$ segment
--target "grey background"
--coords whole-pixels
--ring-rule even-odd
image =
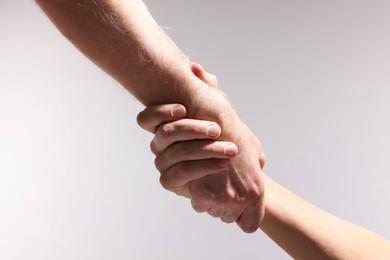
[[[152,136],[139,129],[134,118],[143,107],[130,95],[87,60],[58,33],[32,1],[10,1],[0,0],[0,259],[281,259],[290,259],[260,231],[251,235],[244,234],[234,225],[226,225],[206,215],[194,213],[188,201],[167,192],[159,186],[158,177],[148,145]],[[169,34],[191,58],[219,77],[220,86],[229,96],[244,120],[262,141],[268,159],[265,172],[293,191],[330,212],[390,237],[389,189],[390,105],[390,2],[385,0],[355,1],[191,1],[166,0],[162,1],[146,1],[152,14],[162,26],[169,27]]]

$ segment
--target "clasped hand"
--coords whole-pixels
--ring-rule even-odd
[[[164,188],[177,194],[191,199],[192,207],[198,212],[206,212],[212,216],[220,218],[224,222],[229,223],[236,222],[244,232],[252,233],[257,230],[264,215],[263,196],[264,192],[261,169],[265,160],[260,143],[250,130],[239,120],[230,123],[231,129],[227,132],[232,133],[229,140],[221,140],[221,133],[226,129],[221,129],[219,125],[213,122],[186,118],[186,108],[178,104],[167,104],[148,107],[138,115],[137,121],[141,127],[155,134],[151,144],[151,150],[156,155],[155,164],[161,175],[160,182]],[[217,88],[217,82],[214,76],[205,72],[199,65],[194,64],[191,69],[196,76],[213,88]]]

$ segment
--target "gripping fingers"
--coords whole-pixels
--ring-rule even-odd
[[[191,198],[191,203],[194,210],[199,213],[203,213],[207,211],[209,208],[209,206],[202,202],[192,199]]]
[[[154,137],[150,145],[151,149],[154,154],[158,154],[165,150],[169,146],[176,142],[186,141],[190,140],[201,139],[215,139],[219,137],[221,133],[221,129],[216,123],[208,121],[201,120],[187,119],[183,119],[165,124],[158,128]]]
[[[184,118],[185,118],[187,114],[187,110],[183,105],[177,104],[166,104],[164,105],[154,105],[147,107],[141,112],[137,115],[137,123],[144,129],[152,133],[155,133],[157,129],[161,124]]]
[[[210,216],[221,218],[222,222],[231,223],[237,220],[246,208],[248,205],[243,204],[241,199],[235,191],[233,187],[231,187],[229,177],[225,176],[226,172],[229,168],[229,163],[223,171],[216,174],[210,174],[201,178],[189,182],[189,190],[191,194],[192,204],[194,209],[199,212],[207,212]]]
[[[198,140],[194,141],[178,142],[169,147],[161,153],[156,156],[155,161],[155,165],[157,169],[161,172],[163,172],[175,165],[181,162],[201,160],[213,158],[217,158],[221,159],[226,158],[231,158],[238,154],[238,149],[236,145],[229,142],[220,141]]]
[[[208,85],[213,88],[218,89],[218,81],[216,76],[212,74],[208,73],[204,70],[200,64],[194,63],[193,65],[192,63],[191,69],[195,76],[196,76],[201,80]]]
[[[207,211],[207,213],[211,216],[215,218],[219,218],[219,217],[223,216],[223,215],[225,211],[224,209],[209,208]]]
[[[242,230],[247,233],[252,233],[256,231],[259,227],[261,222],[261,216],[263,216],[264,210],[264,209],[260,200],[257,204],[248,206],[248,208],[242,213],[240,217],[237,221],[237,223]]]
[[[165,171],[161,172],[160,182],[163,187],[168,190],[174,190],[175,188],[183,186],[190,182],[194,180],[199,179],[210,174],[214,174],[223,171],[228,163],[228,159],[204,159],[206,160],[188,161],[182,162],[177,164]]]

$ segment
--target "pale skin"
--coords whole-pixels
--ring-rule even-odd
[[[209,175],[193,181],[189,186],[174,191],[180,195],[191,198],[192,205],[196,211],[208,213],[230,223],[236,221],[245,232],[255,232],[264,215],[263,190],[263,177],[258,166],[264,159],[258,140],[239,118],[229,103],[221,94],[194,75],[190,68],[191,62],[172,42],[154,20],[141,0],[35,0],[60,31],[66,37],[87,57],[121,84],[142,103],[146,106],[169,103],[181,103],[188,109],[178,107],[170,112],[178,119],[185,113],[190,118],[202,119],[211,121],[209,132],[218,131],[213,135],[235,143],[237,148],[236,155],[221,168],[218,175]],[[172,133],[168,126],[159,131],[162,138]],[[164,163],[157,161],[157,167],[165,167]]]
[[[390,241],[368,230],[337,217],[317,207],[292,193],[262,173],[265,181],[265,216],[258,227],[295,259],[368,259],[384,260],[390,258]],[[207,175],[219,175],[219,169],[227,166],[227,161],[236,155],[226,153],[226,147],[234,147],[234,143],[215,140],[219,137],[208,134],[207,129],[211,122],[185,118],[185,116],[181,119],[173,118],[170,112],[179,105],[176,104],[169,104],[149,107],[141,112],[139,123],[144,129],[156,133],[152,143],[155,148],[154,152],[158,161],[162,161],[161,179],[165,187],[172,191],[189,184],[198,178],[202,178]],[[206,82],[216,87],[216,79],[203,71],[196,74]],[[159,136],[159,131],[166,126],[173,129],[170,136]]]

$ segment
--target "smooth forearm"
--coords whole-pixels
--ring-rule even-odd
[[[264,232],[288,253],[296,259],[387,259],[390,255],[390,242],[386,239],[368,230],[341,219],[322,210],[293,194],[266,176],[265,181],[266,190],[265,195],[265,204],[266,210],[265,217],[260,227]]]

